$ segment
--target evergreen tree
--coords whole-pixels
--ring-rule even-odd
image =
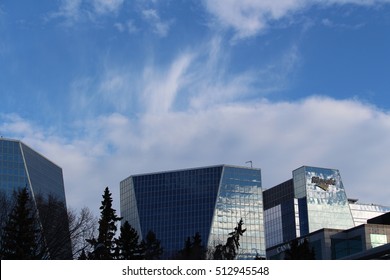
[[[177,254],[177,259],[186,260],[200,260],[205,259],[206,255],[206,251],[203,245],[202,244],[202,240],[200,234],[197,232],[192,238],[188,237],[185,242],[185,245],[183,249],[179,251],[178,256]]]
[[[141,242],[141,246],[144,254],[144,259],[149,260],[155,260],[160,259],[160,258],[163,253],[163,249],[161,246],[160,242],[161,241],[156,238],[156,234],[152,231],[151,230],[146,234],[146,239]]]
[[[202,240],[200,235],[198,231],[193,237],[192,248],[191,260],[192,259],[200,260],[205,259],[206,253],[206,251],[203,245],[202,244]]]
[[[139,237],[137,231],[126,221],[120,229],[120,234],[119,238],[115,240],[116,246],[116,259],[128,260],[135,259],[143,259],[143,251],[139,243]]]
[[[86,240],[93,246],[94,250],[91,254],[90,258],[95,259],[113,259],[115,256],[115,242],[114,237],[116,233],[117,229],[116,223],[122,219],[122,218],[116,215],[116,211],[112,207],[112,201],[111,194],[108,187],[106,187],[103,196],[102,204],[100,208],[101,214],[99,221],[98,238],[88,239]]]
[[[7,259],[20,260],[39,259],[43,258],[43,250],[41,244],[37,241],[41,240],[40,236],[40,232],[36,218],[35,212],[33,209],[27,188],[22,188],[17,194],[16,203],[3,230],[3,235],[1,241],[1,259]]]
[[[189,260],[191,255],[191,250],[192,244],[191,239],[192,238],[188,237],[187,238],[185,241],[184,248],[179,251],[176,257],[176,259],[183,260]]]

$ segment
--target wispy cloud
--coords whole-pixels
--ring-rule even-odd
[[[326,18],[321,21],[321,23],[325,26],[331,28],[343,29],[352,30],[357,30],[365,26],[365,24],[364,23],[350,24],[341,23],[337,23],[327,18]]]
[[[123,4],[124,0],[92,0],[93,7],[97,14],[101,14],[114,13],[118,12],[121,7]]]
[[[147,22],[151,25],[152,28],[154,33],[161,37],[165,37],[168,35],[170,28],[174,21],[172,20],[162,20],[159,15],[157,10],[155,9],[146,9],[142,11],[143,16]]]
[[[293,14],[316,5],[321,6],[340,5],[349,4],[369,6],[389,3],[390,1],[386,0],[327,0],[323,1],[317,0],[293,0],[271,1],[243,0],[204,0],[203,2],[206,9],[213,17],[213,22],[216,26],[234,30],[235,34],[233,39],[238,40],[254,36],[266,31],[273,22],[278,21]]]
[[[78,77],[70,86],[72,112],[80,117],[93,115],[101,111],[138,114],[145,112],[156,114],[164,114],[171,111],[196,110],[232,103],[264,98],[275,92],[286,90],[290,85],[290,79],[295,71],[301,65],[301,57],[297,45],[293,44],[280,53],[277,59],[255,69],[246,69],[241,72],[231,70],[229,55],[222,39],[218,36],[210,39],[205,43],[190,47],[178,53],[172,60],[165,64],[157,64],[152,59],[140,66],[124,65],[106,65],[96,77]]]
[[[145,86],[143,90],[142,97],[144,104],[144,106],[148,112],[155,114],[165,113],[170,111],[173,107],[177,95],[182,87],[187,84],[186,77],[186,73],[192,61],[193,57],[192,53],[185,53],[176,58],[166,71],[156,71],[151,67],[147,67],[144,72],[143,77]]]
[[[63,19],[66,26],[72,26],[76,23],[82,21],[91,20],[98,16],[118,13],[124,2],[124,0],[61,0],[61,3],[57,11],[52,12],[47,15],[46,20],[59,19]]]
[[[48,17],[48,19],[59,18],[64,18],[65,20],[65,24],[67,25],[71,25],[79,20],[81,16],[81,10],[82,0],[62,0],[59,8],[58,11],[50,13]]]
[[[125,31],[129,33],[130,34],[138,33],[139,29],[135,24],[133,20],[128,20],[124,23],[118,22],[117,21],[114,25],[120,33],[121,32],[125,32]]]

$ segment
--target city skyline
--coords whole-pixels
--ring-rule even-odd
[[[119,211],[119,182],[129,175],[223,164],[248,166],[247,161],[253,161],[253,167],[261,169],[264,189],[291,178],[290,170],[305,165],[339,169],[349,196],[362,202],[389,205],[388,170],[390,163],[390,102],[388,73],[390,69],[390,1],[380,0],[362,1],[348,0],[311,1],[299,0],[277,2],[251,1],[183,1],[63,0],[34,3],[5,1],[0,4],[0,136],[22,141],[63,168],[67,201],[70,208],[88,207],[97,213],[104,188],[108,186],[113,194],[115,208]]]

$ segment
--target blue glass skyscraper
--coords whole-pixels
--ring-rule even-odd
[[[129,176],[120,183],[120,202],[121,216],[131,224],[144,239],[149,230],[154,230],[164,249],[164,258],[168,259],[173,257],[182,248],[187,237],[194,236],[196,232],[200,233],[205,247],[212,248],[219,244],[225,243],[229,233],[233,231],[240,219],[243,219],[246,230],[240,240],[239,259],[254,259],[256,255],[265,258],[265,247],[263,215],[263,205],[260,169],[222,165],[206,167]]]
[[[21,141],[3,138],[0,138],[0,190],[4,195],[10,199],[15,191],[22,188],[27,187],[36,209],[40,222],[40,226],[43,233],[45,241],[48,247],[48,252],[46,257],[50,259],[68,259],[72,257],[70,237],[65,231],[69,231],[68,227],[65,192],[62,169],[57,165],[26,145]],[[59,225],[61,222],[61,232],[54,231],[60,228],[52,225]],[[62,238],[60,246],[57,242]],[[49,217],[53,220],[47,221]],[[45,213],[42,212],[45,206]],[[53,216],[55,212],[55,219]]]

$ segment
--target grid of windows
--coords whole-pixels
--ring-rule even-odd
[[[65,196],[62,169],[33,150],[27,146],[21,143],[21,145],[26,164],[28,175],[36,197],[41,195],[46,196],[50,195],[60,200],[65,204]]]
[[[284,238],[283,237],[283,230],[281,205],[277,205],[277,206],[268,209],[264,211],[265,231],[266,240],[266,244],[267,248],[274,246],[278,244],[283,243]]]
[[[58,204],[59,208],[55,209],[57,214],[64,215],[56,218],[67,224],[66,203],[62,169],[21,142],[16,140],[1,138],[0,141],[0,190],[8,196],[12,196],[13,192],[26,186],[31,193],[31,197],[38,202],[38,198],[42,201],[47,201],[50,196],[63,204]],[[70,238],[68,243],[64,244],[62,252],[53,254],[49,245],[49,257],[58,258],[71,258],[71,245]],[[52,240],[58,237],[48,233],[52,231],[51,224],[42,222],[43,230],[46,240]],[[42,218],[43,214],[38,211],[38,215]]]
[[[153,230],[161,241],[164,248],[164,258],[171,258],[178,250],[182,248],[187,237],[194,236],[198,231],[204,241],[207,239],[212,219],[213,209],[217,195],[219,182],[222,171],[222,166],[207,168],[178,171],[132,176],[125,180],[132,180],[126,189],[122,191],[123,195],[128,191],[128,197],[123,197],[121,201],[121,215],[134,226],[138,223],[140,227],[139,231],[144,238],[149,230]]]
[[[296,232],[296,228],[300,225],[296,218],[298,215],[298,205],[294,198],[294,189],[293,180],[291,179],[263,192],[264,193],[264,198],[265,220],[266,228],[265,226],[267,248],[295,238],[297,237]]]
[[[212,247],[216,244],[223,244],[226,240],[230,231],[231,233],[241,218],[243,219],[246,230],[240,241],[240,259],[253,259],[256,254],[265,257],[265,241],[263,221],[263,202],[261,184],[261,175],[260,170],[256,169],[237,168],[233,167],[225,166],[221,182],[218,196],[215,208],[213,223],[210,234],[208,245]]]
[[[24,163],[22,156],[20,147],[19,142],[2,140],[0,142],[0,189],[8,195],[12,194],[15,189],[22,188],[28,185],[28,180],[26,174]]]
[[[323,228],[346,229],[353,227],[354,223],[348,201],[341,179],[339,170],[304,166],[293,171],[293,178],[270,189],[264,191],[264,205],[265,213],[267,248],[310,233]]]
[[[264,194],[264,210],[266,210],[282,203],[294,199],[294,189],[293,180],[291,179],[289,180],[269,189],[264,191],[263,196]]]
[[[245,258],[249,256],[253,259],[256,253],[265,257],[261,184],[260,170],[223,166],[218,166],[140,175],[131,176],[121,182],[121,215],[133,225],[144,238],[148,230],[153,230],[164,247],[164,258],[171,258],[182,248],[187,237],[194,236],[196,232],[200,233],[204,245],[211,245],[221,241],[226,241],[228,233],[232,232],[241,217],[244,221],[244,227],[248,229],[240,241],[242,254],[239,258]]]
[[[293,171],[295,194],[301,196],[304,192],[301,187],[305,188],[307,204],[308,223],[309,233],[323,228],[346,229],[353,227],[354,225],[346,194],[341,179],[341,177],[338,170],[305,166]],[[304,176],[303,182],[302,180],[302,176]]]

